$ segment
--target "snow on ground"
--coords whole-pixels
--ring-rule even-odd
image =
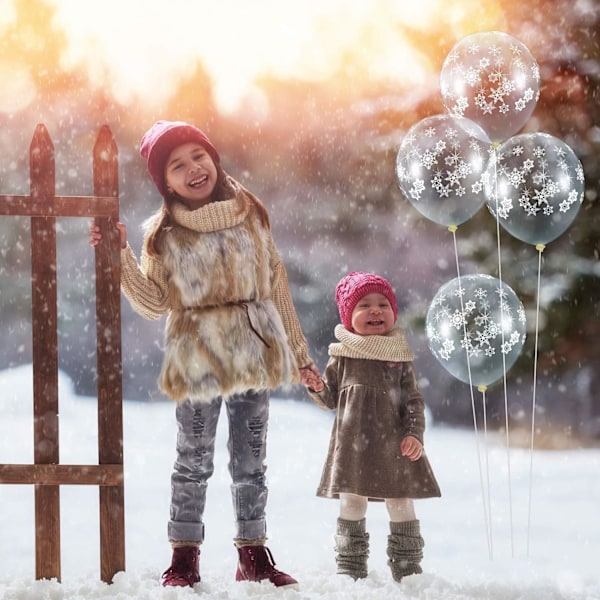
[[[117,574],[112,586],[99,581],[98,492],[93,486],[62,486],[61,491],[62,582],[34,580],[33,487],[0,484],[0,596],[1,600],[150,599],[174,600],[201,597],[223,600],[263,598],[282,600],[338,599],[507,600],[600,600],[600,573],[597,566],[600,547],[600,449],[534,452],[530,518],[528,518],[530,450],[504,447],[502,438],[489,435],[487,441],[472,431],[430,425],[425,439],[428,454],[442,489],[443,498],[417,501],[416,506],[426,544],[422,575],[406,578],[400,585],[393,582],[386,563],[385,549],[388,521],[383,504],[371,504],[366,519],[371,538],[370,577],[357,583],[336,575],[332,539],[338,507],[337,502],[315,497],[333,416],[307,402],[272,399],[268,457],[269,504],[268,509],[269,544],[279,567],[299,579],[300,589],[276,589],[267,584],[235,583],[236,553],[232,543],[233,521],[227,465],[225,412],[221,417],[215,472],[209,486],[206,526],[207,538],[201,553],[202,582],[193,589],[163,589],[158,578],[170,562],[170,548],[166,540],[170,479],[176,441],[173,404],[124,402],[124,435],[126,519],[126,572]],[[33,463],[31,366],[0,372],[0,463]],[[61,463],[93,464],[97,463],[96,400],[74,396],[70,380],[60,374],[60,427]],[[488,500],[490,519],[486,518]]]

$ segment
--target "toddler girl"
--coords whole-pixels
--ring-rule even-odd
[[[308,389],[312,398],[322,407],[336,410],[327,457],[317,494],[322,497],[340,499],[340,510],[335,537],[337,572],[357,579],[366,577],[368,572],[369,536],[366,530],[367,501],[384,501],[390,518],[390,530],[387,547],[388,562],[394,579],[399,582],[404,576],[421,572],[424,542],[420,532],[420,523],[415,514],[413,499],[441,496],[439,488],[423,448],[423,436],[425,428],[424,401],[418,386],[413,365],[413,355],[401,330],[395,327],[398,309],[395,295],[387,280],[371,273],[351,272],[336,286],[336,300],[341,320],[335,329],[336,342],[329,345],[329,360],[322,380],[312,383]]]

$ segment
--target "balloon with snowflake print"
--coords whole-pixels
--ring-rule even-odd
[[[488,165],[485,187],[488,207],[504,229],[519,240],[535,245],[544,245],[560,236],[570,225],[576,217],[584,198],[584,173],[581,163],[573,151],[565,142],[551,135],[537,132],[518,135],[507,140],[497,148],[495,155]]]
[[[473,33],[458,42],[451,50],[444,61],[440,77],[441,94],[444,105],[450,114],[468,118],[480,125],[494,143],[501,142],[520,130],[532,114],[540,95],[540,73],[538,65],[528,48],[520,41],[506,33],[495,31]]]
[[[524,307],[514,291],[505,283],[494,277],[484,274],[476,274],[454,279],[440,287],[430,305],[426,319],[426,334],[431,351],[440,364],[453,376],[463,382],[478,386],[488,386],[502,377],[513,365],[521,353],[526,335],[526,321]]]
[[[445,115],[434,115],[421,120],[408,130],[399,147],[396,159],[396,180],[404,195],[419,212],[432,221],[445,226],[458,226],[473,216],[485,203],[486,199],[483,179],[492,150],[491,143],[481,128],[467,119]]]

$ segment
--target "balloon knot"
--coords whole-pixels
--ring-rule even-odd
[[[545,244],[540,243],[535,246],[535,247],[538,252],[543,252],[545,248]]]
[[[450,225],[449,227],[448,225],[448,231],[452,233],[455,233],[457,231],[458,227],[459,226],[454,225]]]
[[[479,385],[477,389],[478,389],[478,391],[483,393],[487,390],[487,386],[485,385]]]

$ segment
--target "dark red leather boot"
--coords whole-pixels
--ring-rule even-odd
[[[256,582],[267,580],[277,587],[297,585],[297,581],[289,575],[276,569],[273,557],[269,549],[265,546],[259,545],[238,547],[239,560],[236,575],[236,581],[252,581]]]
[[[195,583],[200,582],[199,565],[199,548],[196,546],[184,546],[174,548],[171,565],[162,575],[162,585],[166,587],[172,586],[187,587],[185,586],[193,587]]]

